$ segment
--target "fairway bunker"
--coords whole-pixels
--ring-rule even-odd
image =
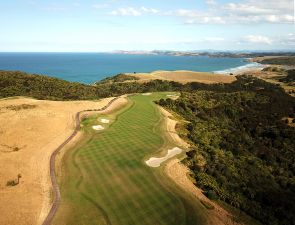
[[[169,149],[166,155],[166,156],[158,158],[154,157],[152,157],[148,160],[146,162],[147,165],[151,167],[158,167],[162,164],[161,163],[175,156],[176,155],[181,153],[182,151],[183,150],[177,147],[172,148],[174,149]]]
[[[141,95],[147,96],[153,94],[151,93],[144,93]]]
[[[175,94],[168,94],[167,97],[173,99],[171,100],[175,100],[180,97],[178,96],[180,95]]]
[[[107,124],[111,121],[107,119],[100,119],[101,122]]]
[[[91,127],[95,130],[103,130],[105,128],[101,125],[95,125]]]

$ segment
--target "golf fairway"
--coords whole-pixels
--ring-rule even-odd
[[[83,122],[84,138],[76,147],[67,151],[61,162],[62,168],[59,179],[62,195],[61,204],[54,219],[53,224],[73,224],[77,225],[88,224],[136,225],[161,225],[202,224],[201,222],[197,223],[198,218],[188,209],[191,208],[190,203],[170,188],[160,168],[155,169],[147,166],[144,160],[148,156],[158,151],[166,142],[161,130],[161,115],[153,101],[165,97],[168,93],[154,93],[148,96],[136,95],[129,97],[129,104],[119,111],[109,115],[100,115],[90,118]],[[95,131],[90,127],[99,123],[98,117],[107,118],[111,121],[103,131]]]

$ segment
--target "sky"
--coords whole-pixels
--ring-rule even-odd
[[[100,52],[120,50],[180,50],[184,51],[199,50],[290,50],[295,51],[295,37],[294,0],[136,0],[73,0],[14,0],[4,1],[0,0],[0,52]]]

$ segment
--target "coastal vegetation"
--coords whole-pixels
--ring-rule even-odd
[[[120,82],[117,83],[118,80],[126,80],[125,76],[120,75],[113,79],[117,82],[107,82],[106,80],[99,82],[95,85],[89,85],[67,81],[56,78],[38,75],[23,73],[25,72],[13,71],[0,71],[0,97],[24,96],[31,97],[38,99],[57,100],[86,100],[97,99],[112,96],[117,96],[122,94],[159,91],[168,91],[178,89],[183,85],[173,82],[157,80],[142,84],[135,82],[128,82],[124,83]]]
[[[294,153],[295,145],[295,129],[284,122],[283,117],[295,118],[295,99],[284,92],[280,87],[249,76],[242,76],[234,83],[229,85],[201,88],[195,91],[183,92],[178,100],[162,99],[157,103],[168,109],[174,111],[190,122],[187,126],[188,133],[187,137],[191,142],[193,146],[184,162],[191,170],[196,181],[196,185],[202,188],[210,198],[214,199],[218,198],[247,213],[264,224],[273,225],[281,224],[288,225],[295,225],[295,157]]]
[[[280,65],[295,66],[295,56],[278,56],[280,57],[275,57],[265,58],[261,60],[259,60],[259,63],[266,64],[276,65]]]
[[[0,71],[0,97],[24,96],[31,97],[38,99],[59,100],[87,100],[103,98],[113,96],[117,96],[125,94],[134,93],[154,92],[163,91],[183,91],[206,90],[221,91],[226,89],[239,90],[241,88],[246,90],[251,86],[251,82],[247,83],[248,81],[239,77],[234,82],[226,84],[222,83],[207,84],[196,82],[192,82],[184,84],[172,81],[162,80],[152,80],[144,83],[132,82],[97,82],[96,85],[89,85],[67,81],[56,78],[31,74],[15,71]],[[263,82],[258,79],[254,79],[256,83]],[[265,83],[264,86],[271,89],[273,85],[268,86]]]
[[[139,80],[139,78],[132,76],[124,74],[117,74],[117,75],[110,77],[105,78],[100,81],[95,83],[95,84],[110,83],[115,83],[128,81],[132,81]]]
[[[295,82],[295,69],[291,69],[293,70],[288,70],[287,72],[287,76],[278,80],[281,82],[288,83]]]

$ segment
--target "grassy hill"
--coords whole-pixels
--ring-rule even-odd
[[[266,58],[259,61],[260,63],[264,64],[281,65],[295,66],[295,56],[285,56],[283,57],[276,57]]]

